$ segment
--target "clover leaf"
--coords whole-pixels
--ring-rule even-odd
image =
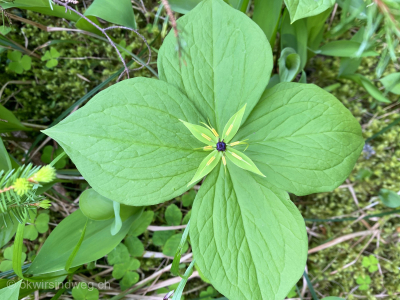
[[[367,276],[360,276],[356,279],[356,283],[360,285],[358,289],[364,291],[369,289],[369,286],[371,282],[371,280],[370,276],[366,275]]]
[[[75,300],[98,300],[99,298],[99,290],[95,288],[92,287],[88,287],[87,283],[81,282],[79,284],[72,289],[72,295]]]
[[[63,152],[63,149],[61,148],[54,149],[54,147],[50,145],[48,145],[43,148],[42,156],[41,154],[41,159],[44,163],[49,164],[53,161],[54,157],[55,158]],[[63,169],[66,165],[68,161],[68,156],[64,156],[56,162],[54,166],[57,169]]]
[[[18,51],[10,51],[7,56],[10,61],[9,68],[11,70],[18,74],[22,74],[24,70],[26,71],[31,69],[31,57],[27,55],[22,56],[22,53]]]
[[[374,255],[368,255],[370,256],[363,257],[362,264],[364,267],[368,268],[368,271],[372,273],[378,270],[378,263],[379,263],[377,259]]]
[[[60,144],[91,186],[103,196],[126,205],[143,206],[161,203],[181,195],[206,176],[193,203],[189,233],[196,265],[216,289],[229,299],[282,300],[287,295],[303,273],[306,261],[308,244],[304,221],[296,206],[290,200],[288,192],[298,195],[331,191],[337,187],[347,178],[362,150],[364,142],[360,125],[347,109],[332,95],[315,85],[284,82],[266,90],[273,65],[271,48],[262,30],[244,14],[232,8],[222,0],[205,0],[177,21],[180,38],[186,42],[180,58],[176,50],[176,39],[172,32],[167,36],[158,54],[158,67],[160,79],[140,78],[125,80],[110,87],[93,97],[87,104],[58,124],[44,132]]]
[[[27,239],[32,240],[30,241],[36,240],[40,232],[42,234],[46,232],[49,228],[48,224],[50,219],[49,215],[46,213],[42,213],[37,216],[36,220],[35,221],[35,216],[33,217],[34,221],[34,222],[29,225],[25,226],[24,233],[24,238]]]
[[[125,290],[130,287],[134,284],[139,281],[139,274],[133,271],[137,270],[140,266],[140,262],[135,258],[131,258],[128,249],[128,247],[121,243],[114,249],[108,254],[108,260],[109,264],[113,265],[113,269],[112,276],[117,279],[121,279],[120,284],[122,290]]]
[[[45,61],[47,61],[46,66],[48,68],[52,68],[58,65],[58,61],[57,58],[60,57],[60,54],[55,48],[51,47],[50,50],[47,50],[40,60]]]
[[[13,257],[13,249],[14,245],[13,244],[12,246],[5,248],[3,254],[4,260],[1,261],[0,266],[0,270],[1,272],[5,272],[13,269],[12,263]],[[26,254],[27,248],[23,244],[21,259],[22,265],[26,258]]]

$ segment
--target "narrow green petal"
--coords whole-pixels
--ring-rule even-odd
[[[217,137],[208,129],[202,126],[189,123],[182,120],[180,120],[191,132],[198,140],[206,144],[211,146],[215,146],[218,141]]]
[[[241,168],[252,172],[261,176],[266,177],[265,175],[261,173],[261,172],[250,158],[241,152],[232,148],[233,147],[228,147],[227,151],[225,152],[228,159],[234,163],[236,165]]]
[[[222,155],[216,150],[215,150],[209,154],[201,163],[194,176],[190,183],[189,182],[188,186],[199,181],[200,180],[205,176],[211,172],[219,162],[221,158]]]
[[[241,109],[231,117],[225,126],[223,131],[222,138],[223,139],[225,143],[229,143],[238,131],[241,124],[244,113],[245,112],[246,104],[245,104],[242,109]]]

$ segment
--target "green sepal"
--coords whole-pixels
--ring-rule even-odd
[[[257,167],[251,159],[243,153],[230,147],[228,147],[226,152],[225,153],[228,159],[234,163],[237,166],[241,168],[252,172],[261,176],[266,177]],[[239,157],[243,159],[241,161]]]
[[[197,182],[212,171],[221,159],[221,154],[216,150],[212,152],[202,161],[193,178],[188,185],[189,186]],[[209,163],[213,156],[214,157],[215,157],[208,166],[207,163]]]
[[[238,131],[241,124],[242,120],[245,110],[247,104],[245,104],[240,110],[231,117],[225,126],[223,131],[222,138],[223,139],[225,143],[229,143]]]
[[[182,120],[180,120],[191,132],[193,135],[195,137],[200,141],[206,144],[211,146],[215,146],[218,141],[217,137],[208,129],[202,126],[189,123]],[[207,139],[206,136],[207,137],[211,139],[212,140]]]

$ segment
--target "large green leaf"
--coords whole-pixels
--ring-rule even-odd
[[[122,25],[136,30],[136,24],[131,1],[129,0],[117,0],[119,1],[111,0],[95,0],[89,7],[85,12],[85,16],[95,16],[105,20],[111,23]]]
[[[285,3],[288,9],[290,14],[291,22],[295,22],[296,20],[317,15],[323,12],[335,4],[335,0],[322,0],[318,1],[312,0],[285,0]]]
[[[352,115],[333,95],[314,85],[294,83],[281,83],[265,92],[260,101],[238,133],[237,139],[242,140],[248,137],[250,145],[246,153],[254,162],[269,182],[284,190],[299,195],[330,191],[340,185],[348,176],[361,152],[364,144],[360,125]]]
[[[205,180],[196,198],[193,209],[190,230],[190,234],[195,260],[201,271],[220,292],[230,299],[282,300],[302,275],[306,263],[307,253],[307,237],[303,219],[296,207],[290,200],[287,193],[269,185],[267,180],[237,167],[228,161],[228,169],[226,173],[222,165],[216,168]]]
[[[178,119],[183,119],[195,124],[205,121],[190,101],[175,87],[162,81],[146,78],[135,78],[118,83],[98,94],[86,105],[51,129],[44,132],[59,142],[84,177],[97,192],[112,200],[129,205],[148,205],[163,202],[181,194],[188,189],[187,185],[191,180],[203,158],[207,156],[208,152],[192,150],[203,146]]]
[[[1,299],[14,300],[18,300],[19,292],[21,286],[22,280],[21,280],[17,282],[0,290],[0,297]]]
[[[173,32],[169,33],[160,50],[158,58],[158,67],[161,79],[175,85],[189,97],[204,117],[208,118],[217,131],[221,132],[229,118],[247,103],[244,120],[255,105],[267,85],[273,65],[271,48],[264,33],[255,23],[244,14],[234,9],[221,0],[205,0],[198,5],[188,14],[178,20],[178,28],[183,49],[181,58],[179,58],[176,39]]]
[[[121,241],[126,235],[135,219],[140,216],[142,209],[138,207],[135,213],[125,220],[120,231],[115,235],[111,235],[110,228],[113,222],[113,219],[102,221],[89,220],[78,210],[66,218],[55,228],[47,239],[40,251],[28,270],[27,273],[36,275],[50,273],[64,269],[69,257],[80,239],[82,231],[87,221],[86,232],[82,243],[70,267],[80,266],[85,263],[97,260],[111,252]]]

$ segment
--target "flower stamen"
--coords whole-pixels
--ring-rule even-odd
[[[213,140],[208,136],[205,134],[203,133],[200,135],[209,141]]]

